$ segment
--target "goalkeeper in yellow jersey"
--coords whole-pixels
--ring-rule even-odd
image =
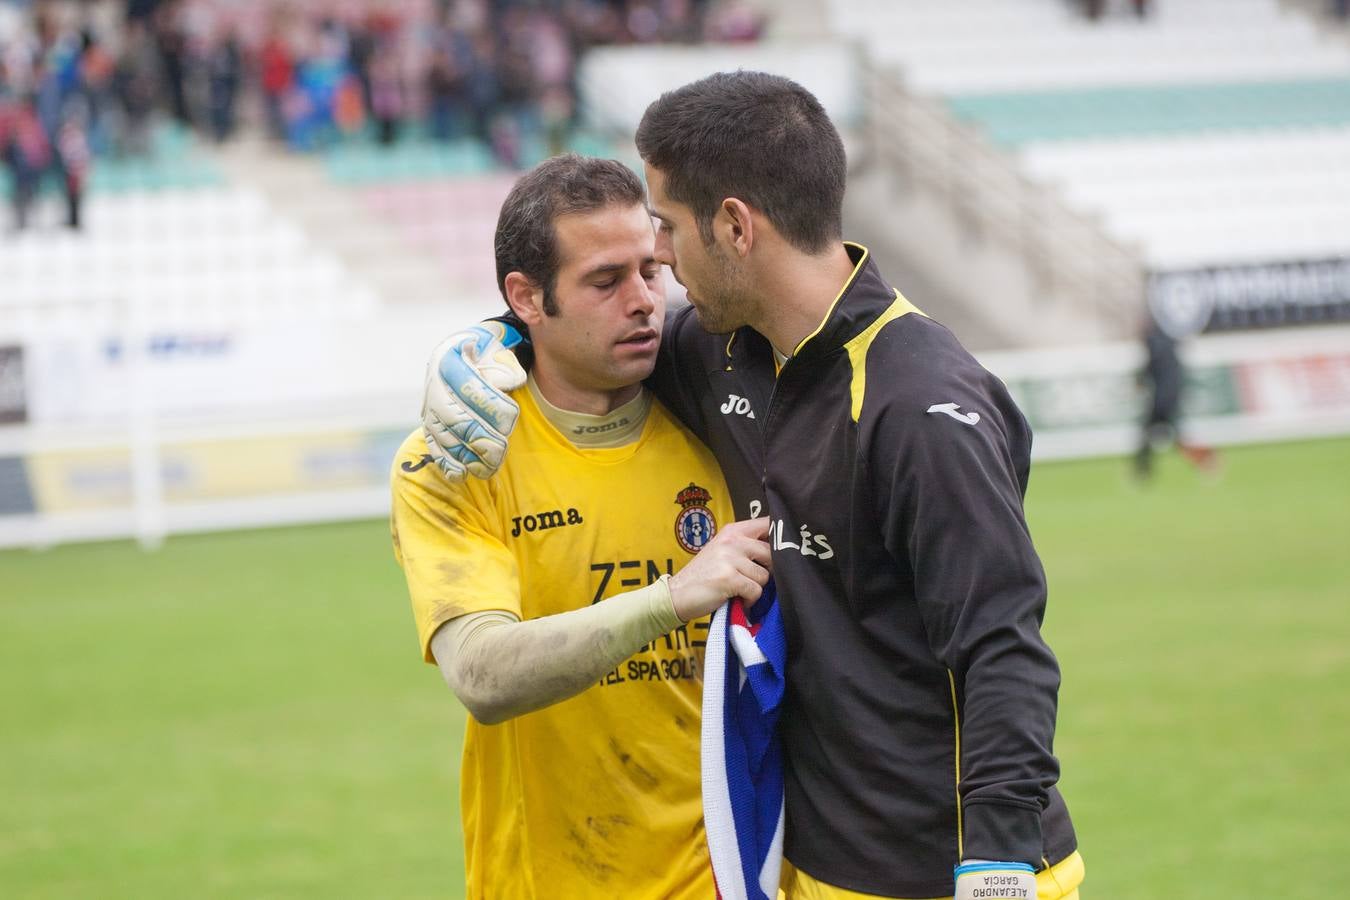
[[[642,386],[657,358],[665,309],[651,221],[638,177],[618,162],[565,156],[546,161],[519,181],[502,206],[495,238],[498,284],[510,308],[530,328],[534,357],[527,383],[510,391],[520,410],[508,459],[490,479],[449,482],[438,473],[419,429],[407,438],[392,469],[394,550],[406,576],[422,653],[470,711],[462,758],[461,797],[469,898],[706,898],[715,895],[702,827],[698,751],[702,654],[708,615],[731,595],[756,600],[770,575],[766,519],[737,522],[715,459]],[[501,325],[487,323],[481,346],[502,335]],[[481,369],[494,363],[461,349]]]

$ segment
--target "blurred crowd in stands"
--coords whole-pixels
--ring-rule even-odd
[[[262,129],[273,139],[296,151],[316,150],[338,141],[369,138],[388,146],[410,131],[435,140],[477,139],[489,146],[501,165],[516,166],[522,140],[537,138],[560,151],[576,119],[575,73],[578,57],[593,45],[754,41],[764,26],[756,5],[743,0],[0,0],[0,160],[8,171],[17,227],[23,228],[32,200],[48,175],[59,181],[66,195],[68,225],[79,228],[81,197],[94,157],[149,155],[155,123],[167,117],[215,141],[228,141],[241,127]]]

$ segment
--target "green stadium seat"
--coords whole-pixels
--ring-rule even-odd
[[[1212,131],[1239,131],[1342,126],[1350,123],[1350,77],[1273,82],[1114,87],[955,95],[946,99],[955,116],[980,126],[996,144],[1013,147],[1035,142],[1191,134]]]

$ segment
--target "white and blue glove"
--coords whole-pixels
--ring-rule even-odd
[[[510,435],[519,414],[519,406],[507,393],[524,385],[527,375],[510,348],[521,342],[521,335],[513,327],[498,321],[487,321],[450,335],[435,348],[428,364],[422,414],[424,436],[433,460],[446,478],[457,483],[469,475],[485,479],[491,477],[502,464]]]
[[[1007,863],[978,860],[966,860],[955,869],[955,900],[1037,900],[1037,884],[1033,867],[1023,863]]]

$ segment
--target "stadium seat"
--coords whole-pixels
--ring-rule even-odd
[[[970,0],[957,4],[933,0],[832,0],[830,7],[835,30],[862,40],[881,64],[895,67],[914,91],[942,96],[951,112],[1015,155],[1023,170],[1079,212],[1094,216],[1116,241],[1140,248],[1145,266],[1153,271],[1244,263],[1350,257],[1350,50],[1322,33],[1307,16],[1284,9],[1276,0],[1193,0],[1160,4],[1144,22],[1125,15],[1089,23],[1068,4],[1035,0]]]
[[[66,231],[30,233],[0,243],[0,270],[6,273],[3,304],[26,327],[76,325],[71,316],[92,316],[107,326],[126,319],[127,303],[138,303],[152,325],[186,325],[209,320],[218,324],[262,322],[275,317],[335,319],[371,316],[377,309],[370,290],[353,279],[336,256],[312,245],[297,226],[270,208],[256,192],[220,187],[194,187],[186,189],[157,188],[151,191],[97,192],[89,199],[85,230],[77,235]]]

